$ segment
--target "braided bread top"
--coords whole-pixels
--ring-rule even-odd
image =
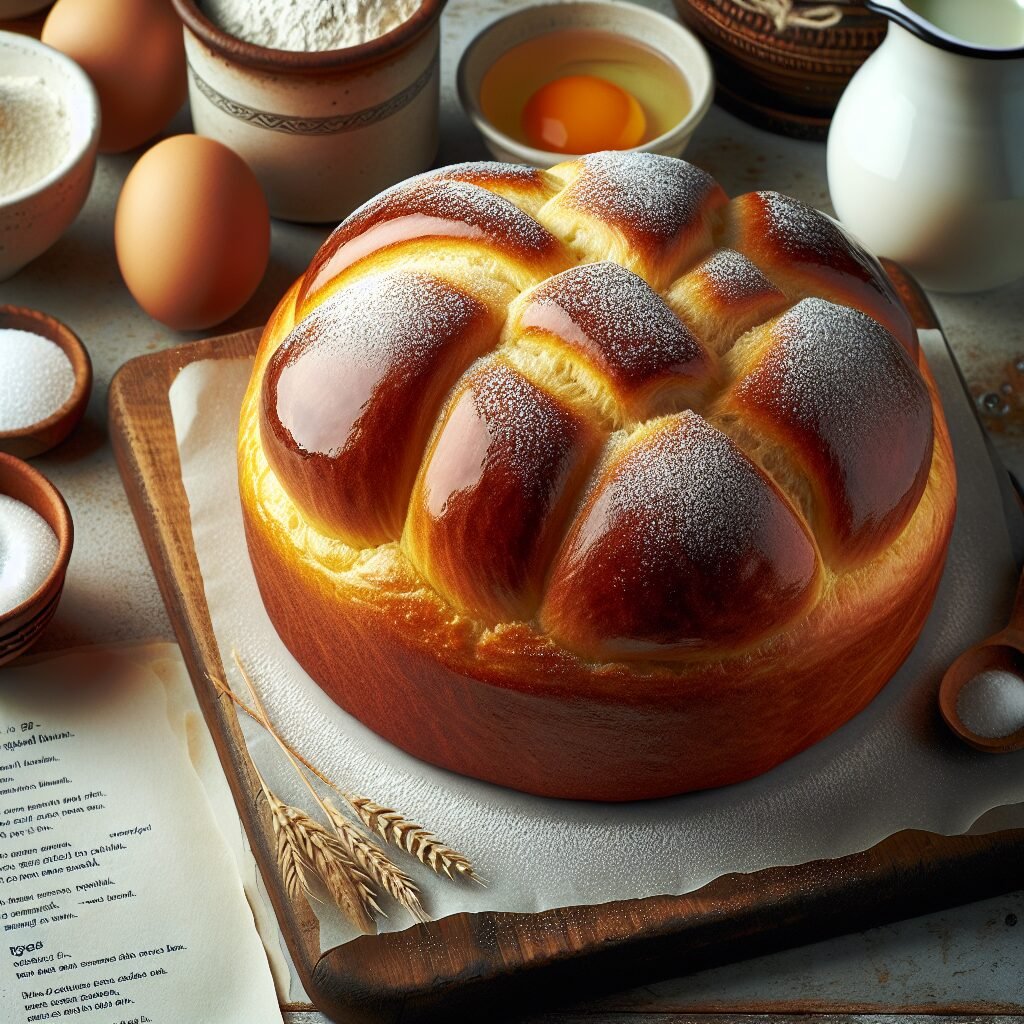
[[[451,166],[392,188],[342,223],[318,252],[294,293],[294,326],[266,362],[259,398],[259,431],[267,464],[312,531],[358,552],[396,544],[421,579],[458,614],[484,626],[527,621],[560,646],[590,660],[669,660],[744,648],[785,627],[817,602],[838,575],[857,571],[896,541],[916,508],[928,478],[933,442],[932,402],[917,366],[916,334],[883,269],[827,216],[775,192],[754,192],[730,201],[713,177],[684,161],[643,153],[601,153],[541,171],[489,162]]]

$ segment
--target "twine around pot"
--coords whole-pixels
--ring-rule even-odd
[[[821,30],[833,27],[841,21],[843,14],[835,3],[795,9],[793,0],[731,0],[735,5],[753,13],[761,15],[771,20],[774,24],[776,32],[780,34],[790,27],[800,27]]]

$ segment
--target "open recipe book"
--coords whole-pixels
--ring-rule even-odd
[[[258,1024],[281,1020],[274,980],[287,995],[290,980],[275,921],[259,893],[256,872],[219,762],[176,644],[152,644],[80,651],[21,662],[3,669],[0,715],[0,1020],[11,1024],[83,1015],[94,1024],[172,1024],[206,1020],[220,1024]],[[257,922],[268,939],[269,959],[257,933]]]

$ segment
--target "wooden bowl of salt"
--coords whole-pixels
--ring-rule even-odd
[[[66,502],[53,484],[26,462],[7,454],[0,453],[0,666],[23,653],[36,642],[53,617],[60,599],[73,544],[73,524]]]
[[[92,369],[89,355],[77,335],[57,319],[37,310],[0,304],[0,451],[25,459],[39,455],[63,441],[80,422],[85,412],[92,386]]]

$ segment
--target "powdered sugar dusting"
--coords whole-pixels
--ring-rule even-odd
[[[681,549],[694,564],[711,569],[733,563],[756,544],[760,524],[778,501],[760,473],[729,438],[691,410],[671,417],[664,426],[629,450],[617,468],[608,489],[607,529],[621,528],[620,520],[628,520],[639,548],[641,570],[653,572]]]
[[[520,316],[523,327],[535,325],[555,330],[569,343],[597,360],[600,365],[631,381],[638,381],[669,372],[692,376],[704,363],[706,356],[694,336],[642,278],[615,263],[603,262],[575,267],[549,279],[537,288]]]
[[[346,239],[359,234],[376,223],[417,216],[433,218],[474,229],[477,237],[508,246],[517,252],[540,254],[550,252],[558,243],[543,226],[507,199],[469,182],[440,177],[423,179],[414,182],[406,189],[387,193],[363,212],[346,222]],[[474,232],[458,232],[471,237]]]
[[[577,453],[572,443],[576,431],[569,412],[559,406],[553,397],[540,389],[512,368],[501,362],[491,362],[472,378],[471,386],[476,413],[486,425],[489,437],[488,459],[496,458],[513,471],[531,500],[542,499],[550,493],[552,480],[559,480],[568,472]]]
[[[706,281],[720,302],[742,302],[761,295],[779,292],[773,283],[746,257],[734,249],[721,248],[691,272]]]
[[[764,228],[769,239],[782,255],[792,262],[829,270],[851,276],[870,285],[891,303],[892,299],[888,282],[876,261],[845,233],[837,223],[825,214],[789,196],[771,191],[755,193],[760,198],[764,213]]]
[[[917,370],[894,337],[876,321],[860,311],[809,297],[781,316],[772,329],[773,344],[757,369],[737,385],[736,394],[743,402],[766,411],[799,441],[793,450],[814,452],[811,463],[831,498],[826,507],[847,559],[868,555],[890,539],[912,513],[927,476],[932,446],[932,411],[928,392]]]
[[[773,241],[788,255],[795,258],[803,257],[809,247],[824,260],[834,261],[849,254],[850,242],[835,223],[819,211],[789,196],[773,191],[763,191],[756,193],[762,200],[767,229]]]
[[[466,161],[431,169],[387,187],[366,203],[351,213],[339,226],[333,234],[346,231],[346,237],[351,237],[348,226],[354,224],[365,224],[367,220],[379,219],[378,213],[386,207],[393,197],[403,197],[425,183],[435,181],[462,181],[470,184],[489,183],[499,184],[505,182],[521,185],[533,183],[542,184],[544,180],[541,171],[533,167],[496,161]]]
[[[816,431],[826,431],[838,441],[847,437],[852,445],[876,432],[878,417],[890,418],[909,408],[930,409],[923,383],[891,333],[863,312],[816,298],[806,298],[780,317],[772,331],[778,342],[767,359],[772,369],[772,383],[760,400],[777,408],[788,417]],[[743,393],[758,386],[757,371],[738,390]]]
[[[442,279],[422,273],[395,271],[362,278],[329,298],[292,329],[273,359],[280,367],[277,385],[277,415],[302,449],[319,452],[333,458],[359,436],[354,429],[382,382],[390,389],[406,387],[434,364],[439,350],[463,332],[484,312],[478,302]],[[331,439],[324,448],[323,438]]]
[[[631,232],[650,235],[660,241],[669,240],[686,228],[697,224],[705,201],[719,187],[712,176],[688,162],[647,152],[603,152],[582,158],[583,171],[561,194],[558,201],[605,219]]]
[[[454,180],[464,180],[472,182],[500,182],[543,183],[542,173],[536,168],[530,166],[492,161],[469,161],[444,166],[433,171],[427,172],[426,176]]]
[[[355,354],[373,365],[389,367],[400,361],[416,361],[464,329],[480,309],[476,301],[441,278],[419,272],[391,271],[363,278],[332,296],[296,326],[284,344],[290,347],[308,337],[315,337],[321,350],[332,359],[347,359]]]
[[[804,529],[774,488],[731,440],[691,410],[649,424],[611,455],[603,475],[588,498],[589,507],[555,567],[548,599],[556,632],[566,642],[611,658],[667,647],[691,647],[750,638],[786,620],[816,578],[817,557]]]

